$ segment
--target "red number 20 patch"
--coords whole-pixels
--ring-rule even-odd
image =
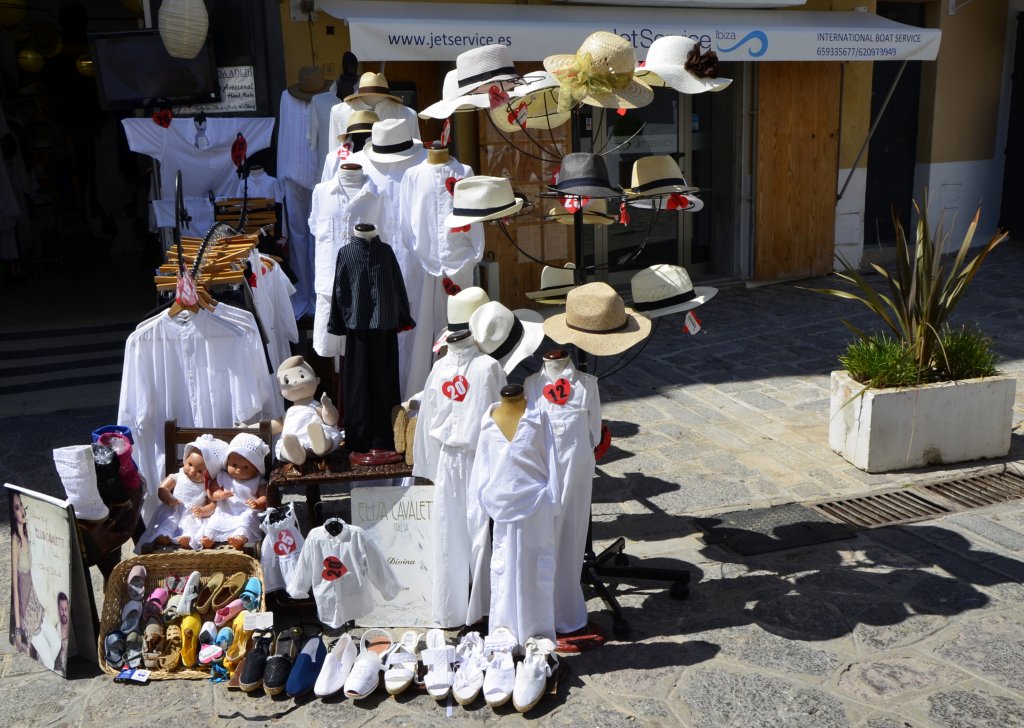
[[[450,399],[460,402],[464,400],[467,394],[470,385],[467,379],[462,375],[456,375],[452,380],[446,381],[441,385],[441,390],[444,395]]]
[[[323,563],[324,567],[322,574],[322,578],[326,581],[333,581],[338,579],[345,575],[348,571],[347,567],[343,563],[339,558],[332,556],[325,558]]]

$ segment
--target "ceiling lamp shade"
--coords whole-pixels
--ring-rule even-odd
[[[38,73],[45,66],[45,61],[42,55],[33,49],[29,48],[25,48],[20,50],[17,56],[17,63],[22,70],[28,73]]]
[[[25,0],[4,0],[0,5],[0,25],[7,27],[14,27],[20,24],[24,18],[26,13],[26,4]]]
[[[176,58],[191,59],[195,58],[201,50],[206,39],[209,25],[208,13],[203,0],[164,0],[160,7],[158,17],[159,33],[169,55]]]

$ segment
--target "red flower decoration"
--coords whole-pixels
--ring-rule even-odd
[[[155,112],[152,116],[152,120],[158,125],[164,128],[169,128],[173,119],[173,115],[170,109],[163,109]]]
[[[231,146],[231,158],[236,167],[241,165],[245,162],[247,154],[247,141],[240,131]]]
[[[447,295],[452,296],[456,295],[462,290],[460,286],[455,283],[452,279],[446,276],[442,280],[443,289]]]

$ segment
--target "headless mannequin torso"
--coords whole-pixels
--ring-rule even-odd
[[[428,149],[427,160],[428,164],[437,165],[443,164],[447,162],[451,159],[449,151],[447,147],[442,147],[439,142],[434,142],[434,145]]]
[[[360,223],[355,225],[353,232],[353,235],[364,240],[369,241],[373,240],[377,236],[376,227],[372,224],[364,223]]]
[[[546,353],[543,358],[544,360],[543,365],[545,373],[550,380],[554,381],[560,377],[567,369],[571,372],[575,369],[572,361],[567,352],[563,349],[555,349]]]
[[[515,436],[518,425],[526,410],[527,403],[522,385],[512,384],[504,387],[500,390],[501,400],[491,413],[491,417],[506,439],[511,442]]]
[[[362,186],[365,178],[361,165],[350,163],[340,165],[337,175],[338,181],[341,187],[348,191],[356,191]]]

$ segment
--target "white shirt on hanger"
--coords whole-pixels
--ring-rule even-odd
[[[283,186],[278,179],[261,170],[251,172],[248,178],[248,198],[268,198],[280,203],[284,197]],[[245,180],[239,179],[234,196],[239,198],[243,197],[245,190]]]
[[[313,96],[310,102],[311,112],[309,116],[309,128],[307,134],[309,145],[314,151],[316,159],[323,159],[327,154],[338,146],[338,138],[330,136],[330,122],[332,109],[343,102],[336,96],[336,83],[332,83],[328,91]]]
[[[277,140],[277,177],[283,181],[291,181],[300,186],[311,190],[316,184],[319,171],[319,158],[309,144],[308,137],[311,110],[310,103],[297,98],[286,90],[281,95],[279,111],[279,124]]]

